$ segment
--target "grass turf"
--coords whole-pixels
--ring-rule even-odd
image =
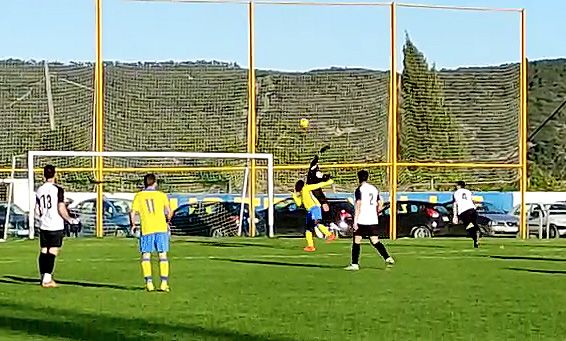
[[[303,240],[229,239],[174,239],[171,246],[171,293],[147,293],[142,290],[142,280],[135,241],[123,239],[66,240],[62,256],[58,260],[55,278],[63,285],[56,289],[41,289],[36,282],[36,241],[13,241],[0,245],[0,340],[257,340],[566,340],[566,241],[527,241],[486,239],[479,250],[470,249],[470,240],[402,240],[385,243],[397,261],[395,268],[387,269],[370,244],[362,246],[361,271],[353,273],[341,269],[349,263],[350,245],[346,239],[327,245],[318,240],[318,252],[311,254],[302,253]],[[154,277],[159,275],[154,265]]]

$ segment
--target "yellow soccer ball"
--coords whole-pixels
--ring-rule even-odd
[[[305,118],[304,118],[300,119],[300,120],[299,124],[301,128],[308,128],[309,126],[309,120]]]

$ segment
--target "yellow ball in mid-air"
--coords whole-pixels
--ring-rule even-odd
[[[300,127],[304,128],[308,128],[309,124],[309,120],[305,118],[301,118],[299,123]]]

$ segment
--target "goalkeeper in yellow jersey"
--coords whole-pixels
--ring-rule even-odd
[[[130,215],[130,221],[133,233],[136,225],[134,223],[136,215],[140,215],[141,229],[139,243],[141,255],[141,263],[147,292],[156,290],[153,282],[151,266],[151,253],[157,252],[159,257],[160,279],[161,279],[160,290],[167,292],[170,290],[168,285],[169,269],[169,264],[167,254],[169,247],[169,231],[168,222],[172,215],[168,199],[166,194],[157,190],[157,182],[154,174],[147,174],[144,178],[144,189],[135,195]]]
[[[334,182],[331,178],[329,180],[315,184],[307,184],[302,180],[297,181],[295,185],[295,193],[293,193],[293,198],[297,205],[298,206],[304,206],[307,212],[305,236],[307,244],[303,251],[312,252],[316,251],[314,244],[313,237],[315,226],[326,236],[328,242],[336,239],[335,235],[331,234],[326,226],[321,223],[322,219],[322,215],[321,204],[313,193],[313,191],[330,185]]]

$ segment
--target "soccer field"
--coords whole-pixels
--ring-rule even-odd
[[[0,340],[7,340],[365,340],[566,340],[566,241],[528,241],[485,239],[480,250],[471,249],[470,240],[402,240],[385,242],[397,262],[394,268],[387,268],[369,244],[363,244],[360,272],[347,272],[341,269],[349,263],[350,245],[348,239],[325,245],[319,239],[317,253],[307,254],[302,251],[303,240],[297,239],[175,239],[171,245],[171,293],[143,292],[136,239],[66,240],[55,275],[61,286],[55,289],[42,289],[36,282],[36,241],[13,241],[0,245]],[[158,275],[154,265],[154,278]]]

